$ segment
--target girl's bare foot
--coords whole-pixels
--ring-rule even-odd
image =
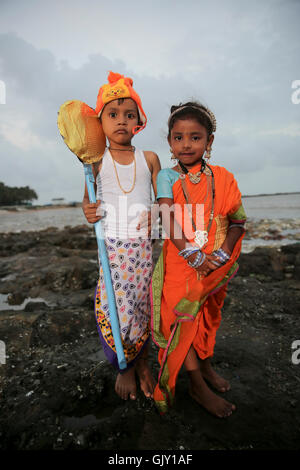
[[[127,400],[129,394],[130,398],[130,399],[135,400],[136,398],[136,389],[135,370],[133,366],[132,368],[125,372],[121,374],[119,373],[116,380],[115,386],[115,390],[116,392],[122,399]]]
[[[215,416],[221,418],[229,417],[236,408],[235,405],[214,394],[209,388],[206,384],[201,374],[200,369],[192,371],[188,371],[190,378],[191,382],[190,387],[190,393],[191,397],[201,405],[209,412]]]
[[[146,357],[141,357],[137,363],[136,367],[136,371],[139,377],[141,390],[142,390],[147,398],[153,398],[153,394],[156,383],[153,377]]]
[[[230,390],[230,386],[229,382],[217,374],[212,367],[211,363],[208,357],[204,360],[200,360],[200,367],[201,373],[204,379],[218,391],[223,393]]]

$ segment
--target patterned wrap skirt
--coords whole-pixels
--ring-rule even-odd
[[[133,238],[125,240],[107,237],[105,241],[109,260],[111,275],[116,302],[116,306],[119,320],[121,337],[125,356],[127,363],[127,368],[122,370],[119,369],[115,346],[110,323],[108,303],[102,267],[99,259],[99,277],[95,294],[95,315],[100,338],[104,352],[109,362],[121,372],[125,372],[135,363],[149,340],[151,311],[150,302],[150,285],[153,267],[152,256],[152,245],[150,239],[140,238]]]

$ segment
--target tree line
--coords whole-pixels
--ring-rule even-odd
[[[10,205],[27,204],[34,199],[38,199],[38,196],[36,192],[28,186],[22,187],[11,187],[7,186],[2,182],[0,182],[0,205]]]

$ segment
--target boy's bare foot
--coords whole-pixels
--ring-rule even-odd
[[[133,366],[132,368],[122,374],[119,373],[116,380],[115,386],[115,390],[116,392],[122,399],[127,400],[129,394],[130,398],[130,399],[135,400],[136,398],[136,389],[135,370]]]
[[[153,377],[146,357],[141,357],[138,361],[136,367],[136,371],[139,377],[141,390],[142,390],[147,398],[153,398],[153,394],[156,383]]]
[[[201,373],[204,379],[218,391],[223,393],[230,390],[230,386],[229,382],[217,374],[212,367],[210,360],[208,358],[204,360],[200,360],[200,367]]]
[[[209,412],[215,416],[221,418],[229,417],[236,408],[235,405],[214,394],[209,388],[206,384],[201,374],[200,369],[192,371],[189,371],[190,379],[191,379],[190,392],[191,397],[201,405]]]

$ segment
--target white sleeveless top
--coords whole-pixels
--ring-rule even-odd
[[[131,189],[134,179],[134,162],[128,165],[124,165],[115,161],[116,172],[114,168],[113,161],[110,151],[106,148],[102,161],[102,165],[96,177],[97,191],[96,199],[101,201],[101,208],[106,211],[106,215],[103,221],[106,236],[115,237],[123,239],[145,237],[145,231],[135,229],[140,219],[141,212],[150,210],[151,204],[151,173],[149,169],[143,151],[135,149],[136,171],[136,179],[134,188],[129,194],[124,194],[119,185],[117,180],[116,171],[121,185],[126,192]]]

